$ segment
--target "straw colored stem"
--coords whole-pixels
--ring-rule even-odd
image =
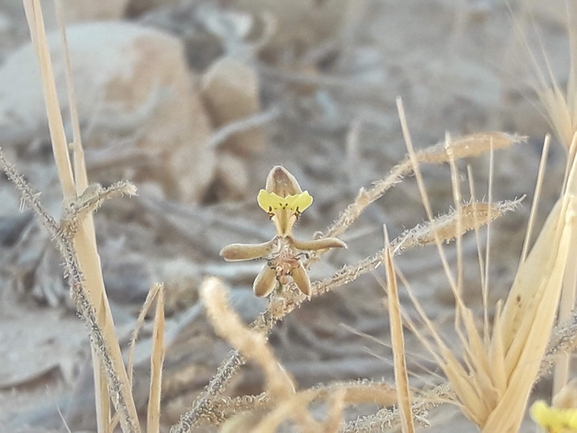
[[[91,335],[91,343],[96,347],[100,360],[94,363],[94,375],[99,376],[102,368],[106,371],[109,386],[103,387],[103,378],[95,377],[96,386],[104,393],[109,394],[119,415],[123,432],[140,432],[138,419],[119,345],[115,332],[109,305],[104,289],[99,256],[96,247],[94,227],[90,213],[81,223],[73,239],[66,238],[64,233],[60,232],[52,239],[57,242],[64,257],[72,289],[72,294],[80,314],[86,319]],[[44,26],[42,12],[39,0],[24,0],[24,5],[34,47],[38,56],[50,133],[58,173],[65,201],[73,202],[77,196],[78,189],[88,182],[83,163],[79,164],[81,184],[75,184],[57,93]],[[107,407],[102,407],[100,413],[106,418]],[[101,399],[110,398],[105,394]]]
[[[63,193],[65,198],[75,197],[76,193],[73,175],[70,162],[61,112],[55,108],[59,106],[57,93],[52,66],[50,59],[41,7],[39,0],[23,0],[25,11],[29,25],[33,44],[35,48],[39,61],[41,73],[42,84],[50,134],[57,169]]]
[[[397,390],[398,407],[400,413],[402,429],[403,433],[414,433],[414,424],[411,409],[411,397],[409,388],[408,377],[405,355],[405,348],[399,296],[394,264],[388,234],[385,227],[385,252],[384,259],[387,276],[387,280],[386,289],[387,293],[390,328],[394,362],[395,382]]]
[[[164,312],[164,290],[162,286],[159,287],[156,305],[152,344],[150,390],[147,411],[147,433],[159,433],[160,429],[161,395],[162,375],[162,371],[165,353],[164,334],[165,323]]]

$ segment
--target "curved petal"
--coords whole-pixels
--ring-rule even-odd
[[[282,197],[285,197],[291,195],[296,195],[302,192],[302,190],[296,178],[287,170],[281,166],[274,166],[267,176],[265,188],[267,192],[273,192]]]
[[[266,243],[258,244],[232,244],[225,247],[220,251],[220,255],[227,261],[240,261],[256,259],[265,257],[269,255],[275,246],[276,239],[274,238]]]
[[[311,283],[307,272],[302,263],[298,261],[298,266],[293,269],[292,273],[292,277],[295,283],[299,289],[304,295],[309,296],[311,295]]]
[[[332,248],[347,248],[347,244],[337,238],[331,237],[316,240],[308,241],[300,241],[296,239],[292,238],[291,243],[294,247],[300,250],[309,251],[319,250],[323,249]]]
[[[272,292],[276,285],[276,275],[273,269],[272,269],[266,264],[261,271],[257,276],[253,284],[253,288],[254,294],[258,297],[264,297],[268,295]]]

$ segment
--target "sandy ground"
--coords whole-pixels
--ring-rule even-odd
[[[275,108],[281,112],[265,124],[266,147],[241,155],[237,175],[247,179],[241,192],[231,200],[215,182],[198,203],[186,204],[165,198],[148,183],[138,197],[108,203],[95,217],[105,277],[120,335],[125,342],[151,281],[166,280],[169,297],[169,325],[174,331],[166,364],[166,372],[185,372],[166,388],[165,423],[172,423],[188,406],[228,351],[227,345],[216,337],[197,305],[197,289],[204,276],[216,274],[230,285],[239,309],[247,321],[265,306],[253,297],[249,289],[261,263],[226,264],[218,256],[219,249],[228,243],[264,241],[273,235],[273,228],[254,200],[271,166],[282,163],[314,197],[314,206],[304,214],[295,232],[302,239],[324,230],[354,198],[359,189],[383,177],[406,154],[394,99],[402,96],[415,147],[421,148],[442,141],[447,133],[456,137],[474,132],[503,131],[529,136],[528,143],[495,153],[494,199],[512,199],[527,195],[520,209],[494,224],[490,288],[492,302],[505,294],[516,267],[529,210],[543,138],[549,130],[533,90],[534,68],[517,33],[523,31],[531,47],[539,53],[541,43],[557,79],[563,84],[567,80],[568,44],[562,2],[531,6],[529,2],[511,2],[512,13],[501,1],[397,0],[363,0],[329,39],[314,35],[297,52],[279,44],[260,59],[253,57],[250,64],[258,76],[262,112]],[[3,177],[0,181],[0,416],[1,431],[60,429],[63,423],[54,407],[60,407],[73,431],[94,431],[86,331],[72,311],[56,253],[28,213],[19,212],[19,195]],[[384,293],[374,276],[369,274],[325,297],[309,302],[280,324],[270,339],[281,361],[303,387],[333,380],[371,378],[393,381]],[[382,228],[385,223],[392,238],[426,219],[413,178],[408,178],[369,208],[343,238],[349,249],[332,253],[309,272],[314,280],[376,252],[383,244]],[[452,299],[434,248],[410,251],[397,261],[430,316],[443,328],[451,328]],[[0,129],[0,143],[33,187],[42,191],[42,200],[50,211],[58,213],[60,199],[47,136],[39,132],[25,143],[8,143],[9,129]],[[187,43],[189,60],[199,74],[219,57],[219,38],[206,38],[201,45],[185,31],[197,17],[189,3],[189,15],[173,12],[180,6],[166,5],[129,18],[171,31]],[[2,1],[0,5],[1,56],[5,58],[27,37],[24,19]],[[448,166],[425,168],[424,173],[435,213],[447,212],[453,203]],[[474,236],[465,237],[465,297],[475,311],[481,312],[480,283]],[[409,364],[417,385],[439,383],[438,370],[428,354],[409,336]],[[561,147],[554,142],[539,215],[541,222],[558,194],[563,158]],[[443,410],[433,415],[429,432],[477,431],[467,420]],[[479,197],[487,196],[489,158],[483,157],[458,166],[463,176],[471,163]],[[245,368],[229,393],[258,392],[263,379],[253,368]],[[147,330],[144,334],[135,375],[135,391],[142,404],[146,381]],[[534,431],[529,421],[522,431]]]

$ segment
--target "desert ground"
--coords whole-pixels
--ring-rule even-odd
[[[396,100],[401,98],[415,149],[472,134],[499,131],[528,138],[523,142],[478,157],[457,161],[458,177],[464,202],[470,199],[468,166],[475,179],[476,198],[497,201],[522,199],[519,206],[496,220],[490,230],[489,305],[506,296],[519,261],[545,136],[552,132],[536,92],[539,68],[563,85],[568,81],[570,51],[565,2],[474,0],[148,0],[62,1],[89,181],[107,186],[124,178],[136,184],[139,195],[108,200],[95,215],[96,234],[106,288],[121,345],[126,349],[137,315],[153,282],[166,284],[166,357],[164,365],[162,423],[167,430],[189,407],[231,349],[228,343],[216,335],[199,301],[199,287],[207,276],[218,276],[229,286],[231,303],[247,324],[266,308],[266,300],[253,296],[252,285],[263,261],[225,262],[218,253],[227,244],[265,242],[274,235],[274,226],[255,200],[272,166],[283,165],[315,199],[293,228],[296,238],[311,239],[331,225],[363,189],[386,176],[407,154]],[[90,348],[85,325],[76,315],[58,253],[7,177],[0,177],[0,432],[17,432],[96,431]],[[366,379],[394,382],[383,268],[378,267],[349,283],[304,304],[274,327],[269,340],[279,360],[301,388],[336,381]],[[0,0],[0,147],[56,219],[61,217],[62,195],[51,150],[38,71],[22,6],[14,0]],[[371,205],[341,237],[349,248],[330,251],[308,270],[314,282],[378,252],[384,246],[384,225],[392,240],[427,220],[414,176],[407,176]],[[451,333],[455,304],[435,246],[409,249],[395,260],[431,320],[458,351],[458,339]],[[486,254],[487,230],[463,236],[463,298],[480,319],[483,314],[478,248]],[[405,327],[408,370],[414,387],[431,387],[446,380],[434,359]],[[559,195],[565,163],[565,151],[553,136],[536,222],[538,228]],[[423,165],[422,171],[435,216],[455,208],[449,164]],[[133,387],[137,408],[144,415],[147,400],[151,323],[146,321],[136,348]],[[64,90],[64,65],[53,1],[42,1],[65,119],[72,112]],[[477,427],[448,404],[432,411],[425,432],[477,432]],[[248,362],[225,389],[226,396],[257,394],[263,390],[263,372]],[[400,300],[410,317],[418,318],[405,286],[400,286]],[[376,411],[373,405],[362,405],[347,411],[347,420]],[[534,395],[548,395],[550,380],[540,381]],[[453,243],[445,247],[451,265],[456,266],[456,249]],[[528,416],[521,431],[536,431]]]

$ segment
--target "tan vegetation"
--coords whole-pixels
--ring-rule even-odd
[[[204,427],[223,432],[273,432],[288,428],[304,432],[326,432],[415,431],[417,425],[428,426],[430,409],[442,405],[454,405],[484,433],[512,433],[520,431],[533,387],[555,365],[556,392],[569,383],[569,361],[577,336],[573,311],[577,273],[570,261],[577,255],[577,169],[574,159],[577,152],[577,106],[573,99],[577,84],[577,67],[573,62],[567,91],[541,77],[540,95],[555,133],[565,147],[567,160],[564,184],[559,186],[559,197],[538,234],[533,237],[531,221],[516,275],[505,300],[489,305],[488,257],[478,256],[482,284],[483,318],[467,305],[464,295],[462,252],[463,236],[472,230],[480,243],[480,230],[519,206],[523,198],[494,202],[490,190],[487,199],[477,200],[470,169],[468,194],[461,191],[457,161],[489,154],[491,167],[500,150],[515,144],[524,145],[528,138],[499,132],[477,133],[454,139],[448,136],[442,143],[415,151],[401,98],[396,101],[408,155],[384,177],[362,191],[326,231],[305,242],[293,238],[293,225],[313,202],[314,193],[303,192],[295,177],[282,167],[273,167],[259,198],[259,204],[271,219],[277,233],[271,241],[259,244],[231,244],[220,252],[229,262],[264,258],[267,262],[253,284],[256,296],[269,296],[267,309],[247,326],[229,302],[229,288],[217,277],[206,277],[199,291],[214,331],[234,348],[191,407],[170,427],[170,433],[188,433]],[[52,145],[63,196],[62,216],[58,222],[47,210],[15,166],[0,152],[0,166],[21,194],[23,200],[46,230],[64,260],[64,269],[76,309],[86,324],[90,337],[96,397],[98,433],[114,432],[117,422],[124,433],[161,432],[163,363],[165,359],[165,288],[161,285],[153,285],[139,316],[125,364],[104,286],[92,215],[108,199],[137,194],[134,184],[124,181],[105,187],[88,182],[78,118],[71,109],[74,142],[67,143],[42,17],[39,0],[24,0],[31,36],[39,60]],[[342,381],[301,388],[267,341],[274,327],[306,302],[336,290],[383,265],[387,280],[381,282],[386,297],[395,375],[392,382],[372,380]],[[428,220],[390,240],[386,226],[382,249],[322,279],[311,279],[308,270],[330,250],[347,246],[341,238],[371,204],[408,176],[415,176]],[[398,256],[421,246],[435,246],[454,300],[454,329],[459,345],[450,345],[436,323],[431,320],[396,263]],[[138,333],[150,311],[154,311],[146,421],[139,418],[133,390],[133,352]],[[405,330],[412,330],[447,378],[434,387],[411,386]],[[453,209],[435,216],[423,175],[423,166],[449,164],[453,189]],[[229,396],[223,393],[244,362],[256,365],[264,374],[264,391],[258,395]],[[379,407],[367,416],[350,416],[349,407],[368,403]],[[456,270],[450,264],[444,247],[454,242],[458,253]],[[75,107],[73,87],[68,79],[69,107]],[[402,293],[409,295],[412,305],[402,305]],[[407,313],[411,307],[419,313],[416,321]],[[572,400],[563,407],[576,408]]]

